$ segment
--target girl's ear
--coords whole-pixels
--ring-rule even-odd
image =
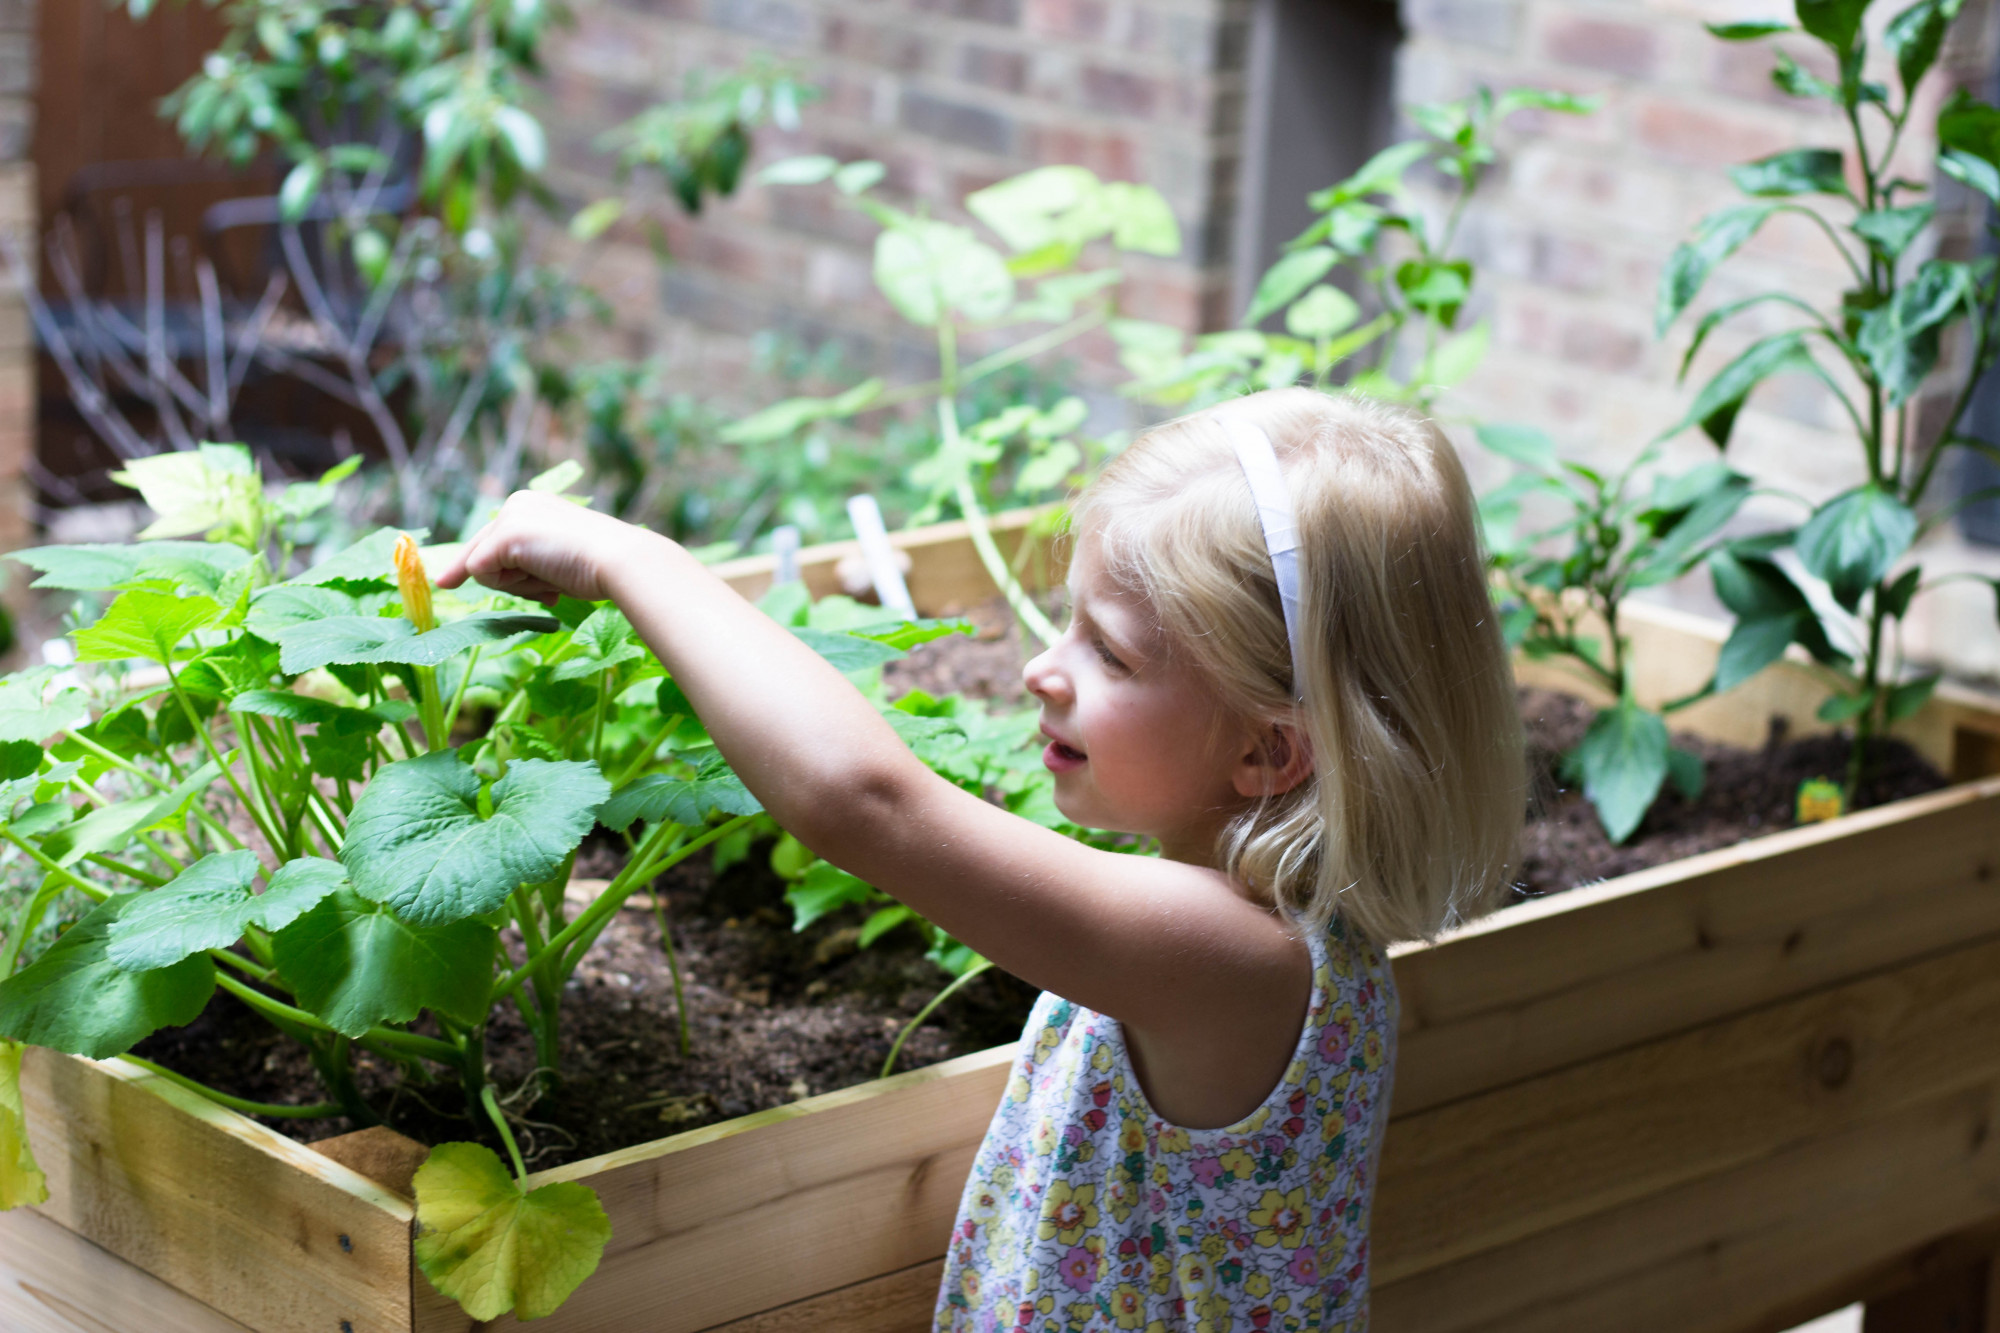
[[[1312,774],[1314,766],[1310,740],[1302,729],[1291,722],[1271,723],[1261,734],[1252,737],[1251,743],[1239,759],[1231,778],[1235,791],[1246,798],[1261,798],[1287,793]]]

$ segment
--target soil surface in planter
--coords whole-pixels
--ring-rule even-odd
[[[537,1167],[575,1160],[866,1081],[877,1075],[897,1033],[946,981],[907,928],[857,950],[858,914],[838,914],[796,933],[765,845],[719,875],[700,857],[663,876],[658,885],[681,966],[691,1035],[689,1055],[678,1053],[675,990],[648,898],[635,895],[587,956],[563,998],[563,1079],[528,1097],[535,1065],[532,1042],[510,1007],[499,1009],[488,1035],[492,1075],[516,1116],[523,1149]],[[1580,739],[1592,716],[1588,706],[1564,694],[1524,689],[1521,699],[1538,791],[1524,835],[1517,893],[1531,897],[1630,872],[1789,827],[1800,781],[1843,774],[1849,745],[1839,737],[1773,738],[1762,750],[1744,750],[1682,736],[1675,743],[1704,757],[1708,780],[1698,801],[1666,794],[1625,846],[1611,845],[1581,794],[1562,784],[1557,757]],[[241,1098],[292,1105],[324,1097],[303,1050],[223,993],[195,1024],[158,1033],[136,1052]],[[1020,646],[999,610],[979,608],[980,636],[927,644],[886,671],[893,691],[957,692],[1020,706]],[[1018,1037],[1034,991],[996,970],[967,985],[906,1041],[898,1069],[914,1068]],[[416,1084],[390,1063],[360,1054],[360,1084],[394,1127],[424,1142],[493,1137],[449,1084]],[[1946,780],[1906,746],[1891,741],[1877,755],[1866,801],[1877,804],[1941,788]],[[577,878],[609,879],[622,863],[623,849],[609,840],[593,840],[578,859]],[[343,1119],[267,1122],[308,1142],[355,1128]]]

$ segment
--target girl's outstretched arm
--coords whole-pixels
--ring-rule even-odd
[[[1123,1020],[1160,1113],[1184,1123],[1225,1123],[1243,1115],[1283,1073],[1311,990],[1305,948],[1271,912],[1236,893],[1219,871],[1095,850],[997,808],[930,772],[844,676],[669,539],[551,496],[521,491],[440,575],[439,585],[453,588],[468,578],[527,597],[614,600],[673,675],[735,771],[777,821],[816,853],[894,896],[1007,970],[1040,987]]]

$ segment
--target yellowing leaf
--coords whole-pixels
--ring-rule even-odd
[[[564,1181],[526,1190],[510,1176],[495,1153],[475,1143],[445,1143],[435,1148],[413,1179],[419,1229],[413,1248],[419,1266],[439,1292],[457,1301],[474,1320],[493,1320],[511,1309],[519,1319],[536,1319],[554,1311],[598,1266],[612,1226],[594,1192],[584,1185]]]
[[[28,1141],[24,1107],[19,1085],[23,1048],[19,1043],[0,1041],[0,1212],[22,1205],[36,1205],[48,1200],[46,1180],[36,1163]]]

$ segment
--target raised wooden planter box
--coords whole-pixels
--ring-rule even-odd
[[[1374,1235],[1377,1333],[1520,1330],[1761,1333],[1899,1286],[1935,1262],[1943,1238],[2000,1232],[2000,1036],[2000,704],[1946,690],[1904,732],[1961,786],[1508,909],[1439,944],[1394,952],[1405,1011],[1392,1126],[1381,1167]],[[0,1327],[36,1330],[153,1328],[271,1333],[459,1333],[470,1321],[432,1293],[410,1259],[411,1203],[397,1191],[119,1061],[93,1062],[32,1050],[24,1082],[32,1133],[53,1194],[39,1213],[0,1215]],[[595,1186],[615,1226],[603,1267],[542,1329],[661,1333],[914,1333],[928,1328],[939,1266],[962,1181],[1000,1092],[1012,1049],[1003,1048],[545,1172]],[[1738,743],[1760,743],[1773,713],[1807,731],[1818,696],[1802,670],[1782,665],[1745,689],[1682,715],[1688,728]],[[1708,673],[1720,636],[1700,621],[1634,608],[1647,694],[1672,696]],[[908,534],[915,601],[933,611],[991,594],[962,527]],[[804,552],[807,580],[823,584],[844,547]],[[749,560],[724,571],[754,595],[769,567]],[[1011,515],[1000,536],[1011,551],[1024,518]]]

